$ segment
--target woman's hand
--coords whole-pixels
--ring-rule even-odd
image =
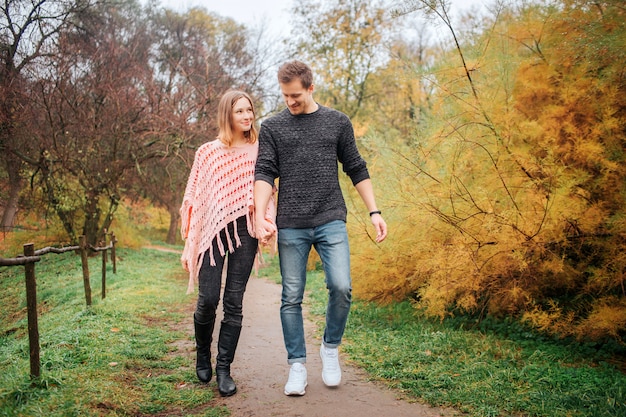
[[[255,229],[257,239],[261,242],[262,245],[268,245],[275,236],[277,232],[277,229],[274,223],[270,220],[266,218],[257,221],[256,230]]]

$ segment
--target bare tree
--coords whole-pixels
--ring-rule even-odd
[[[27,130],[31,125],[25,117],[30,113],[24,110],[29,104],[29,98],[23,93],[28,90],[25,86],[35,78],[52,54],[60,33],[75,25],[77,16],[86,16],[99,0],[6,0],[0,6],[0,58],[2,62],[0,66],[0,158],[2,162],[2,168],[6,170],[9,182],[6,201],[0,226],[4,229],[12,227],[17,212],[19,196],[23,186],[23,163],[32,157],[31,141],[24,138],[28,136]]]
[[[37,126],[30,129],[36,140],[39,156],[35,162],[33,183],[40,187],[45,203],[60,219],[71,241],[76,241],[78,234],[84,234],[90,243],[96,243],[110,225],[124,191],[120,188],[126,175],[141,161],[155,156],[158,141],[155,135],[145,86],[151,84],[152,74],[147,63],[151,45],[138,10],[101,7],[97,19],[81,21],[82,27],[63,31],[58,41],[58,53],[50,60],[51,64],[36,84],[37,88],[30,91],[34,102],[41,110]]]

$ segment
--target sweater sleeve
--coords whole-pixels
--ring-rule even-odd
[[[343,170],[351,179],[353,186],[364,180],[370,178],[366,162],[359,153],[356,142],[352,125],[346,115],[345,117],[338,144],[337,155],[339,162],[342,164]]]
[[[277,146],[275,139],[270,128],[266,125],[262,123],[259,135],[259,147],[258,156],[255,169],[255,181],[265,181],[273,186],[277,177],[279,176]]]

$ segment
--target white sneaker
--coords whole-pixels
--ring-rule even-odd
[[[322,360],[323,367],[322,374],[322,378],[325,385],[330,387],[334,387],[339,385],[341,381],[341,371],[338,359],[338,348],[328,348],[322,343],[320,351],[320,356]]]
[[[305,389],[307,385],[307,372],[304,364],[300,363],[293,363],[290,369],[289,377],[284,389],[285,395],[292,396],[301,396],[305,394]]]

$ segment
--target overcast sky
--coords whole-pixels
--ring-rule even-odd
[[[298,0],[160,0],[162,6],[181,12],[183,12],[194,6],[201,6],[209,11],[217,13],[222,16],[229,17],[249,27],[253,27],[263,20],[269,23],[271,31],[284,36],[289,34],[290,28],[288,12],[292,5],[292,2]],[[458,10],[464,10],[474,5],[479,6],[486,2],[483,0],[451,0],[452,5],[451,14]]]
[[[184,11],[195,6],[201,6],[205,8],[209,11],[215,12],[223,16],[230,17],[237,21],[248,25],[265,17],[271,20],[280,13],[286,14],[291,5],[292,0],[161,0],[161,4],[166,7],[180,11]]]

